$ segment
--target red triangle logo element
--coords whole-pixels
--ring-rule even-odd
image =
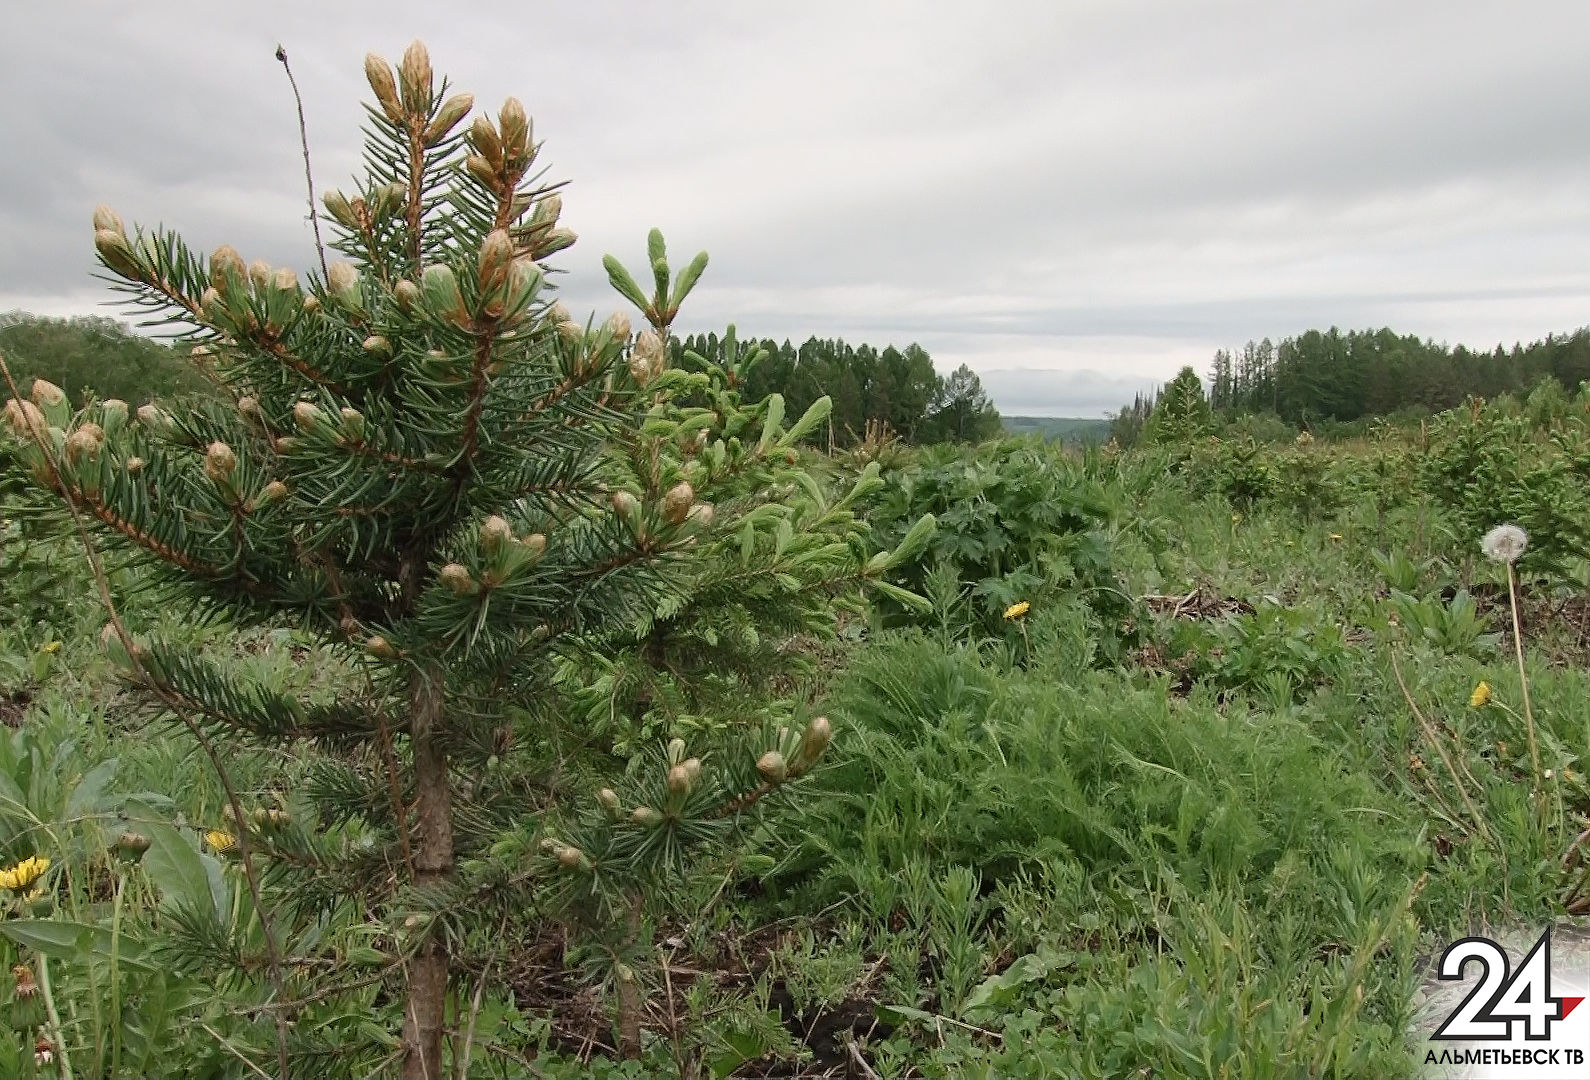
[[[1561,1011],[1559,1019],[1566,1019],[1585,998],[1581,996],[1579,997],[1565,997],[1561,998]]]

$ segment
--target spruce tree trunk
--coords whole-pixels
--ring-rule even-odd
[[[637,976],[627,980],[621,980],[618,984],[619,1017],[618,1028],[619,1053],[622,1058],[631,1060],[638,1059],[642,1052],[642,1031],[641,1026],[643,1003]],[[643,903],[639,893],[633,893],[629,896],[628,927],[630,945],[638,936],[642,923]]]
[[[414,884],[422,888],[451,877],[454,858],[446,752],[440,734],[443,706],[443,673],[435,667],[415,673],[412,684],[410,730],[415,792]],[[414,957],[408,968],[408,991],[403,1024],[404,1080],[442,1080],[442,1047],[448,979],[448,952],[443,938],[433,935]]]

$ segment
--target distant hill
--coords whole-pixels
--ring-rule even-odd
[[[1033,417],[1001,415],[1006,433],[1014,435],[1036,434],[1050,441],[1057,440],[1072,443],[1102,443],[1108,440],[1112,421],[1106,418],[1050,417]]]

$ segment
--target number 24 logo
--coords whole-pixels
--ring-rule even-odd
[[[1525,1040],[1548,1041],[1552,1023],[1566,1018],[1581,1001],[1580,997],[1552,997],[1551,991],[1550,932],[1548,927],[1511,975],[1508,956],[1496,942],[1482,937],[1468,937],[1452,943],[1442,955],[1438,975],[1442,981],[1463,981],[1465,967],[1475,960],[1485,969],[1479,983],[1430,1038],[1434,1040],[1508,1041],[1512,1021],[1523,1021]]]

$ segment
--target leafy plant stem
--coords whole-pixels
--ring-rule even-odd
[[[52,1040],[54,1044],[60,1080],[72,1080],[73,1074],[65,1044],[62,1026],[52,990],[48,966],[48,958],[42,953],[38,953],[39,987],[45,1006]]]

